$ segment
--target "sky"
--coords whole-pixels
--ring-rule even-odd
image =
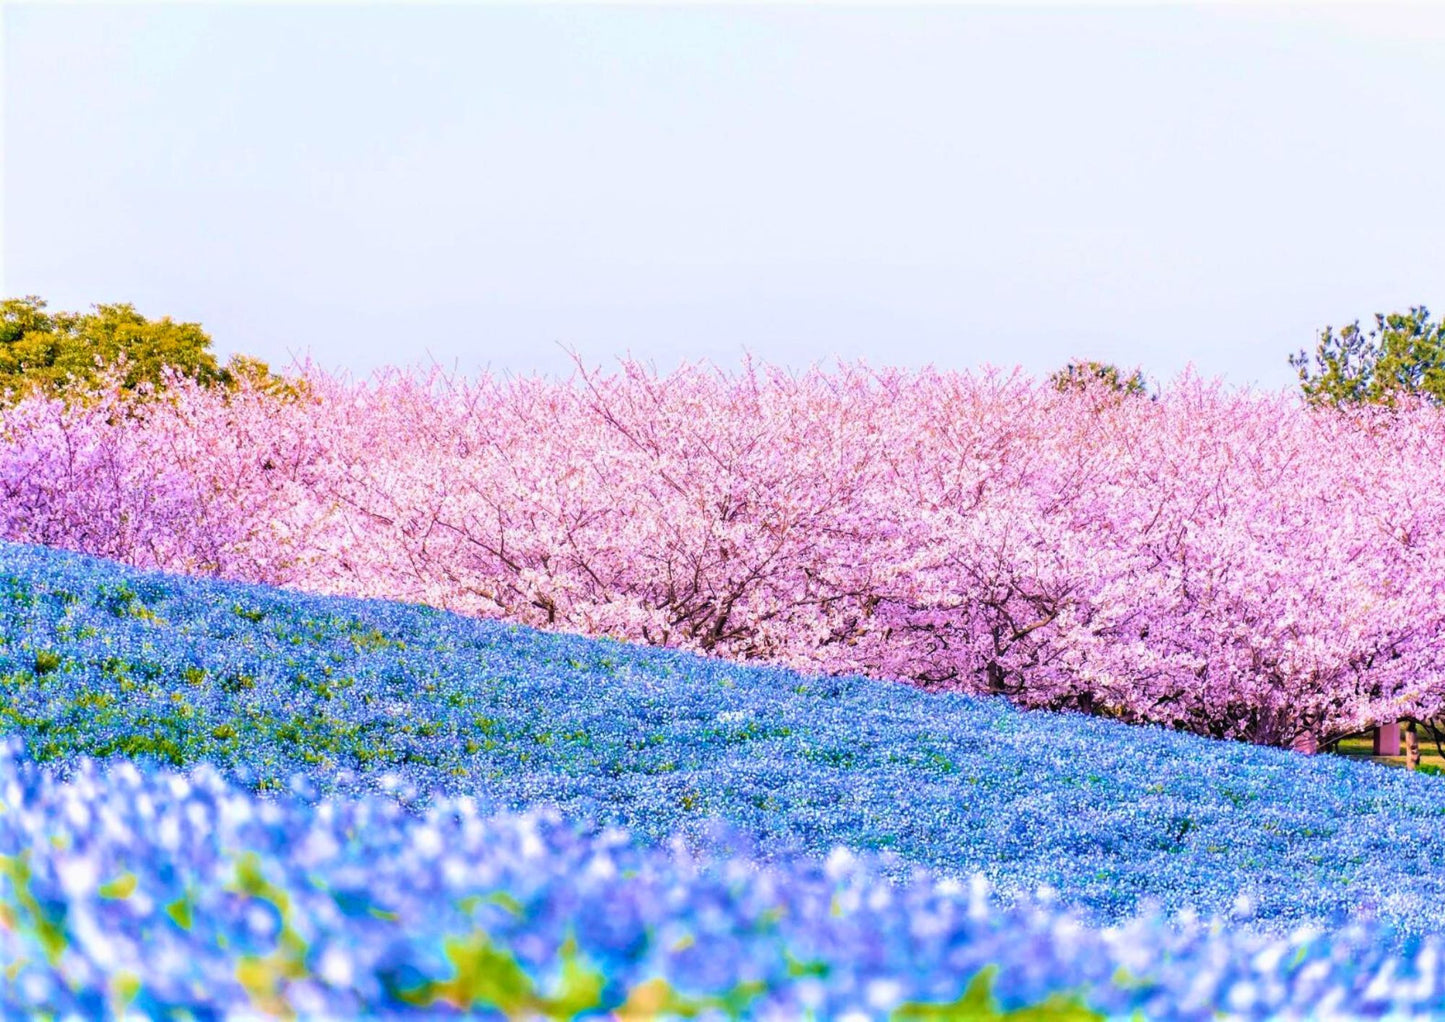
[[[1113,362],[1167,382],[1188,367],[1234,386],[1274,390],[1298,386],[1286,356],[1314,344],[1318,329],[1420,304],[1445,313],[1445,7],[1056,7],[744,5],[89,5],[0,3],[3,64],[3,296],[41,295],[54,310],[130,301],[144,314],[202,323],[223,355],[241,351],[283,367],[298,357],[361,377],[385,365],[566,376],[573,351],[590,368],[631,356],[666,372],[686,360],[735,369],[744,356],[797,369],[835,360],[972,370],[987,364],[1042,375],[1080,357]]]

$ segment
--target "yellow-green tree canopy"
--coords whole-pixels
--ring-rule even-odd
[[[234,386],[244,379],[261,384],[276,382],[264,362],[244,356],[234,356],[223,368],[211,351],[211,339],[197,323],[177,323],[169,317],[149,320],[128,303],[94,305],[92,313],[47,312],[47,302],[35,296],[0,301],[0,400],[7,394],[13,399],[38,390],[58,396],[94,383],[101,371],[121,370],[121,387],[132,392],[144,384],[162,387],[167,366],[206,385]]]
[[[1110,391],[1131,395],[1145,395],[1147,391],[1147,380],[1139,369],[1127,372],[1112,364],[1089,360],[1068,363],[1064,368],[1051,374],[1049,379],[1060,391],[1079,390],[1100,386]]]

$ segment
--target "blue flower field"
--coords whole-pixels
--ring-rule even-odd
[[[1440,908],[1445,890],[1445,781],[1331,757],[1293,754],[855,678],[813,677],[460,617],[420,606],[334,598],[153,574],[45,548],[0,543],[0,964],[0,1013],[169,1017],[469,1013],[482,1017],[1012,1018],[1427,1017],[1445,1012]]]

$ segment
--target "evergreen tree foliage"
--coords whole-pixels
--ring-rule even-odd
[[[1142,371],[1137,369],[1127,374],[1114,365],[1091,360],[1084,360],[1071,363],[1050,375],[1049,380],[1060,391],[1084,389],[1101,384],[1109,390],[1128,395],[1146,395],[1147,383]]]
[[[1305,399],[1313,405],[1393,404],[1404,395],[1417,396],[1433,404],[1445,404],[1445,319],[1432,324],[1427,307],[1418,305],[1405,314],[1375,315],[1376,329],[1363,333],[1358,320],[1336,332],[1327,325],[1319,336],[1313,357],[1302,350],[1288,359],[1298,373]]]

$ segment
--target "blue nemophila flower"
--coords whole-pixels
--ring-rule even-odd
[[[486,622],[401,604],[310,596],[261,587],[157,576],[54,550],[0,544],[0,729],[25,737],[26,756],[76,783],[51,806],[75,845],[44,868],[84,888],[87,848],[142,842],[155,853],[147,874],[167,891],[196,890],[244,860],[222,835],[249,827],[280,852],[255,868],[326,870],[327,896],[288,924],[275,901],[240,912],[261,895],[242,886],[215,903],[241,913],[216,938],[267,989],[304,966],[311,978],[298,996],[327,1004],[316,948],[333,949],[327,974],[353,969],[358,1003],[409,1003],[425,970],[493,959],[487,945],[410,944],[392,933],[371,959],[332,933],[385,920],[396,898],[426,896],[440,905],[494,879],[457,852],[495,838],[494,812],[538,808],[627,828],[629,839],[713,862],[750,862],[739,888],[661,885],[647,894],[681,913],[658,938],[637,898],[594,920],[543,877],[511,876],[505,898],[464,909],[488,933],[525,918],[508,953],[522,970],[562,970],[568,938],[611,969],[641,956],[680,981],[747,994],[763,967],[797,971],[790,995],[826,1013],[843,980],[806,964],[852,954],[864,971],[898,953],[868,917],[795,935],[797,961],[781,968],[762,936],[733,937],[742,889],[763,900],[748,924],[765,936],[776,929],[756,864],[794,864],[844,846],[867,853],[879,900],[914,877],[988,877],[996,905],[1029,904],[1042,886],[1092,934],[1149,911],[1207,942],[1207,920],[1224,920],[1232,939],[1338,929],[1351,916],[1364,920],[1360,946],[1403,955],[1395,976],[1433,945],[1445,854],[1435,836],[1445,811],[1445,788],[1436,779],[1074,716],[1019,712],[1002,701],[936,695],[862,678],[818,678]],[[949,984],[992,963],[956,903],[913,903],[907,939],[927,948],[937,930],[959,945],[913,979],[909,997],[959,997]],[[238,966],[191,955],[207,928],[184,899],[170,903],[192,928],[135,935],[195,971],[166,973],[181,999]],[[1032,934],[1028,961],[1128,965],[1129,934],[1073,949],[1050,908]],[[144,895],[102,898],[73,918],[97,949],[90,969],[126,953],[124,920],[147,902]],[[1205,944],[1185,944],[1201,990],[1222,1004],[1275,997],[1206,967]],[[1343,929],[1317,992],[1348,990],[1372,961]],[[1000,992],[1045,997],[1059,976],[1045,963],[1034,987],[1028,970],[997,975]],[[169,776],[161,783],[131,764],[214,770],[244,791]],[[624,863],[590,849],[570,867],[633,885]],[[887,978],[845,996],[881,1005],[901,996]],[[796,897],[826,916],[838,892],[802,884]],[[452,829],[410,829],[441,803],[453,807]],[[298,800],[316,815],[299,840],[289,829]],[[411,876],[374,867],[367,857],[420,864]],[[717,958],[693,949],[735,939],[737,956]],[[80,766],[86,756],[106,763],[103,776]],[[1144,929],[1145,947],[1176,939]],[[539,855],[552,837],[520,840]]]
[[[495,815],[466,800],[441,799],[419,814],[375,798],[310,804],[288,797],[264,801],[203,766],[188,776],[77,761],[68,780],[30,761],[13,739],[0,750],[0,955],[7,964],[0,1011],[18,1014],[190,1013],[195,1016],[292,1012],[324,1016],[458,1010],[486,1017],[526,1014],[560,1017],[621,1012],[786,1018],[911,1018],[926,1010],[1073,1004],[1076,1017],[1212,1018],[1221,1007],[1239,1017],[1370,1016],[1425,1017],[1445,1011],[1445,963],[1437,937],[1398,941],[1382,924],[1357,922],[1329,933],[1307,927],[1275,937],[1187,917],[1144,916],[1101,930],[1049,897],[998,904],[981,875],[964,882],[919,870],[905,883],[885,875],[877,857],[836,849],[825,859],[782,855],[767,863],[639,841],[624,831],[566,821],[553,811]],[[160,833],[154,820],[208,820]]]

